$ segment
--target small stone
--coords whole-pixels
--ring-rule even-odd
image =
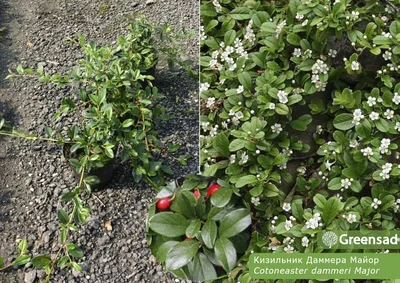
[[[32,270],[32,271],[25,273],[24,282],[25,283],[33,283],[36,277],[36,270]]]
[[[146,3],[146,5],[150,5],[156,3],[156,0],[147,0]]]

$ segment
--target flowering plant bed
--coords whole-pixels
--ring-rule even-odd
[[[400,196],[398,187],[400,171],[398,147],[400,143],[400,87],[399,81],[400,26],[398,1],[316,1],[312,0],[268,1],[216,1],[202,1],[201,12],[202,23],[201,46],[201,162],[203,175],[223,180],[250,208],[252,219],[252,238],[247,252],[233,271],[220,278],[224,282],[251,282],[246,265],[248,256],[253,252],[273,253],[324,252],[323,247],[318,246],[316,234],[322,230],[391,230],[399,227]]]

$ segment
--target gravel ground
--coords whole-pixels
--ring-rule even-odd
[[[34,66],[40,62],[45,63],[45,69],[51,72],[64,71],[71,67],[81,55],[78,48],[64,43],[68,37],[74,37],[80,32],[100,44],[113,42],[116,35],[124,32],[128,23],[127,18],[137,13],[144,14],[150,19],[159,23],[167,22],[179,28],[198,29],[198,0],[105,0],[101,1],[87,0],[66,0],[58,1],[36,0],[0,0],[0,25],[7,28],[7,36],[0,40],[0,116],[4,116],[21,129],[40,134],[46,124],[61,128],[67,125],[53,122],[52,116],[59,106],[62,97],[69,95],[68,89],[56,90],[53,86],[39,84],[33,79],[20,78],[4,81],[8,68],[15,68],[20,61],[26,66]],[[143,184],[134,185],[128,166],[118,164],[113,179],[107,188],[84,199],[93,210],[86,226],[74,234],[76,242],[85,250],[85,256],[82,260],[84,271],[80,273],[63,270],[56,273],[54,282],[170,282],[170,278],[150,254],[145,239],[145,220],[148,206],[154,197],[154,191]],[[32,143],[15,139],[0,137],[0,255],[8,261],[13,260],[17,255],[15,250],[19,239],[27,238],[32,254],[53,253],[57,250],[59,225],[55,211],[61,206],[59,200],[60,195],[76,185],[71,170],[63,159],[60,148],[52,144],[37,142]],[[160,131],[162,141],[166,143],[177,143],[183,146],[174,156],[189,155],[188,166],[181,167],[172,156],[166,160],[174,169],[174,179],[198,171],[198,83],[179,70],[172,72],[160,67],[156,84],[166,97],[163,102],[172,119],[162,125]],[[27,267],[0,273],[0,282],[40,282],[44,272]],[[183,47],[188,57],[197,63],[198,43],[197,38],[186,41]],[[111,220],[112,231],[108,231],[103,227],[106,220]]]

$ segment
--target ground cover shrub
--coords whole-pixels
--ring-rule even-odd
[[[400,201],[399,187],[400,99],[399,69],[400,39],[399,1],[298,0],[282,1],[259,1],[203,0],[201,8],[201,155],[202,174],[220,182],[222,187],[237,194],[251,210],[252,234],[247,251],[238,261],[237,265],[216,281],[225,282],[256,282],[249,277],[247,263],[249,255],[254,252],[271,253],[324,252],[323,248],[318,246],[316,234],[322,230],[390,230],[398,228]],[[351,252],[390,252],[385,250],[365,251],[355,249]]]
[[[145,181],[152,187],[156,188],[165,184],[164,175],[172,173],[171,168],[160,161],[161,151],[163,146],[158,137],[157,127],[160,121],[167,119],[165,109],[159,102],[163,96],[153,84],[156,66],[161,55],[170,66],[177,64],[187,69],[190,76],[196,73],[190,69],[191,62],[181,60],[180,37],[169,25],[157,25],[140,16],[130,24],[127,34],[119,36],[114,45],[99,46],[92,42],[86,42],[85,36],[79,35],[77,40],[71,40],[71,44],[78,44],[82,49],[84,56],[71,71],[65,74],[48,75],[41,65],[35,70],[18,66],[16,72],[10,71],[8,78],[19,76],[36,77],[41,83],[56,83],[58,88],[69,86],[74,93],[72,97],[67,97],[62,100],[60,109],[54,116],[55,120],[61,120],[69,115],[76,115],[76,124],[70,125],[67,132],[46,127],[43,135],[28,134],[6,125],[4,119],[0,118],[0,135],[4,135],[32,140],[42,140],[56,143],[63,146],[64,155],[79,175],[79,182],[76,187],[61,196],[64,206],[57,212],[60,222],[59,249],[55,255],[31,255],[28,250],[28,243],[24,240],[19,245],[20,256],[6,265],[0,257],[0,270],[30,262],[37,268],[43,268],[47,275],[45,282],[50,282],[55,268],[71,267],[79,271],[83,270],[77,261],[84,256],[82,249],[72,242],[70,233],[78,230],[85,222],[91,209],[83,204],[80,196],[86,191],[90,193],[92,187],[100,182],[102,175],[95,176],[95,171],[113,162],[117,155],[122,162],[129,161],[132,167],[132,174],[135,182]]]

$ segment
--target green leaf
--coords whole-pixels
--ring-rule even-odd
[[[175,245],[179,243],[178,241],[167,241],[160,245],[154,254],[156,258],[159,262],[165,262],[168,253]]]
[[[297,200],[293,200],[291,206],[291,210],[293,215],[297,220],[301,220],[303,219],[303,215],[304,211],[302,204],[302,199],[295,199]]]
[[[213,148],[220,154],[225,157],[229,156],[230,152],[229,147],[229,141],[227,137],[224,133],[220,133],[216,135],[213,140]]]
[[[300,131],[305,131],[307,130],[307,126],[312,122],[312,118],[311,115],[307,114],[300,116],[299,118],[290,122],[290,126],[295,130]]]
[[[19,266],[27,264],[31,259],[31,256],[29,255],[21,255],[15,259],[13,263],[14,266]]]
[[[67,247],[69,253],[72,257],[76,258],[80,258],[84,256],[83,250],[81,248],[74,244],[68,244]]]
[[[327,200],[324,206],[322,214],[322,221],[323,219],[325,225],[328,226],[337,216],[339,214],[341,205],[339,199],[336,197],[331,197],[331,198]]]
[[[243,176],[238,179],[235,185],[238,188],[245,187],[243,186],[249,185],[253,185],[260,181],[255,177],[257,176],[251,175],[245,175],[247,176]]]
[[[210,261],[207,256],[202,253],[198,253],[195,257],[194,255],[193,261],[188,264],[189,274],[191,274],[192,275],[190,279],[197,282],[202,282],[208,280],[213,280],[217,278],[217,274],[213,265]]]
[[[342,178],[336,177],[337,178],[333,178],[328,184],[328,189],[333,190],[340,190],[342,188],[341,183]]]
[[[321,209],[324,209],[326,202],[327,202],[325,197],[324,196],[320,194],[316,194],[313,198],[314,203]]]
[[[389,29],[392,36],[395,37],[396,37],[396,35],[400,34],[400,21],[397,20],[392,22]]]
[[[264,191],[265,192],[263,192],[266,197],[274,197],[279,196],[280,191],[279,190],[275,185],[271,183],[267,183],[265,186]]]
[[[335,127],[336,128],[340,130],[348,130],[354,127],[353,119],[353,115],[348,113],[342,113],[344,114],[339,114],[339,115],[335,117],[333,123]]]
[[[125,128],[127,128],[133,125],[134,124],[134,120],[132,119],[127,119],[122,123],[122,127]]]
[[[242,208],[243,209],[238,209],[233,211],[229,213],[224,217],[222,219],[220,222],[220,237],[230,238],[238,234],[244,230],[249,226],[251,225],[251,218],[248,209]]]
[[[100,181],[99,177],[92,175],[88,176],[84,179],[84,182],[89,184],[90,185],[94,185],[100,183]]]
[[[18,245],[18,249],[20,254],[24,254],[27,250],[28,244],[26,239],[24,239],[20,241]]]
[[[229,188],[222,188],[217,191],[211,196],[211,203],[216,207],[223,207],[228,204],[231,198],[233,191]]]
[[[58,260],[57,267],[62,268],[64,267],[69,260],[68,256],[64,256]]]
[[[290,33],[289,35],[288,33],[286,40],[287,38],[287,40],[291,45],[298,46],[300,45],[301,37],[294,33]]]
[[[363,119],[358,126],[357,124],[356,127],[356,132],[360,137],[365,138],[369,138],[371,134],[372,130],[372,128],[371,124],[368,119]]]
[[[71,262],[72,266],[76,271],[81,272],[82,271],[82,267],[77,263],[75,262]]]
[[[382,210],[386,210],[390,208],[394,205],[396,200],[394,196],[392,195],[387,195],[381,199],[382,203],[380,209]]]
[[[252,85],[251,77],[249,73],[247,72],[241,72],[240,74],[239,72],[238,79],[242,86],[243,85],[246,90],[250,90]]]
[[[379,131],[384,132],[384,133],[388,132],[390,127],[388,122],[384,119],[383,118],[379,118],[376,122],[375,120],[375,125]]]
[[[47,256],[41,255],[40,255],[33,258],[32,259],[32,263],[36,268],[40,269],[51,263],[51,258]]]
[[[180,147],[180,145],[178,144],[172,144],[168,146],[168,152],[176,152]]]
[[[238,139],[236,139],[232,141],[229,145],[229,149],[231,152],[240,150],[241,149],[245,146],[246,141]]]
[[[230,30],[226,32],[224,38],[224,42],[226,46],[230,46],[234,41],[236,37],[236,31],[234,30]]]
[[[181,192],[177,194],[175,199],[170,208],[174,211],[179,213],[183,215],[187,218],[193,218],[196,214],[195,208],[196,204],[196,199],[192,192],[186,191],[181,191]]]
[[[289,114],[289,110],[288,106],[284,104],[279,103],[277,104],[276,105],[275,112],[279,115],[285,115]]]
[[[217,235],[217,231],[218,231],[217,225],[215,221],[208,219],[210,220],[207,220],[203,227],[201,231],[201,237],[203,241],[207,248],[212,249],[214,246]]]
[[[73,199],[75,199],[73,198],[77,195],[76,191],[72,191],[72,192],[65,193],[65,194],[61,196],[61,200],[64,201],[69,201]]]
[[[223,267],[226,272],[230,272],[235,266],[237,261],[237,257],[236,250],[234,246],[231,241],[230,241],[226,238],[222,237],[216,240],[214,251],[215,249],[215,254],[222,267]]]
[[[65,210],[61,209],[59,210],[58,211],[58,217],[61,223],[63,224],[67,224],[69,221],[69,216],[67,212]]]
[[[194,238],[199,231],[200,231],[201,223],[200,219],[196,219],[191,221],[190,222],[190,223],[186,230],[186,236],[189,238]]]
[[[189,224],[188,220],[182,215],[171,212],[162,212],[155,215],[149,219],[149,227],[155,232],[164,236],[169,237],[176,237],[184,235]]]
[[[219,169],[219,165],[217,164],[213,164],[205,168],[203,174],[201,175],[206,176],[214,176],[218,169]]]
[[[0,268],[4,266],[4,260],[1,256],[0,259]]]
[[[175,270],[180,268],[186,265],[197,253],[199,248],[199,244],[197,241],[193,240],[187,240],[189,241],[184,241],[177,244],[168,252],[166,260],[166,266],[167,270]]]
[[[304,61],[299,65],[299,69],[302,71],[311,71],[312,67],[315,63],[315,60],[309,59],[308,59]]]
[[[229,15],[234,19],[237,20],[246,20],[251,18],[250,14],[251,12],[252,11],[248,8],[244,7],[237,7],[231,11]]]

